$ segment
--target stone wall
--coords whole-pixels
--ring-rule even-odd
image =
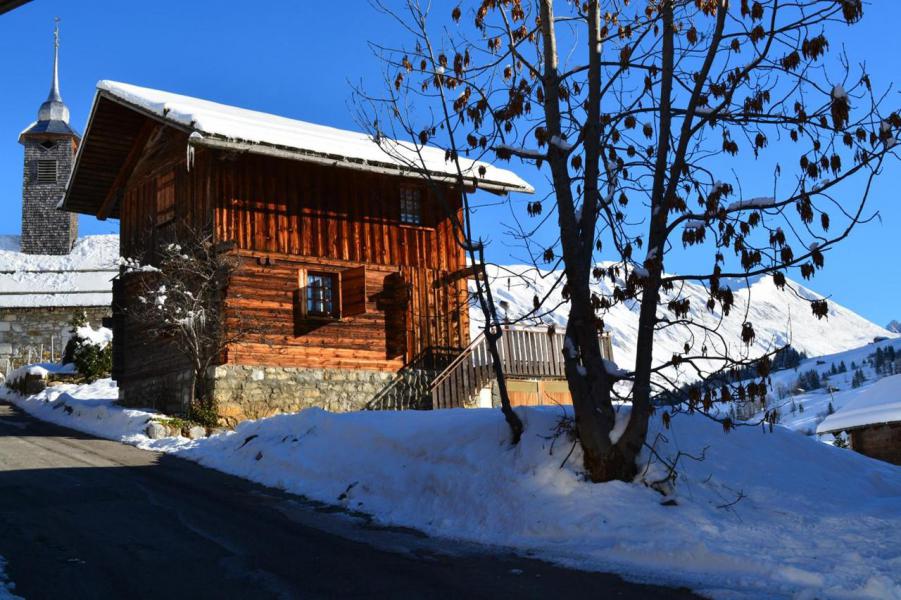
[[[110,307],[95,307],[5,308],[0,308],[0,369],[5,369],[9,360],[15,366],[19,366],[28,360],[30,349],[31,362],[50,359],[51,345],[54,352],[54,356],[58,361],[69,335],[69,325],[74,316],[82,312],[86,313],[90,324],[96,328],[101,326],[103,318],[111,315]],[[39,356],[42,345],[44,353],[43,357]]]
[[[64,255],[69,253],[77,238],[77,214],[61,211],[56,208],[64,192],[75,158],[73,143],[69,137],[60,139],[51,148],[45,148],[40,144],[46,141],[39,136],[24,139],[25,155],[23,179],[22,228],[21,251],[28,254],[41,254]],[[40,160],[55,160],[57,164],[57,177],[54,183],[38,183],[37,171]]]
[[[255,419],[282,413],[289,413],[312,407],[318,407],[334,412],[344,412],[369,409],[423,408],[423,390],[427,390],[430,373],[410,370],[400,374],[372,370],[234,366],[236,365],[216,366],[213,373],[214,394],[223,424],[233,426],[244,419]]]
[[[222,365],[212,368],[210,372],[213,398],[217,405],[221,424],[231,427],[244,420],[262,418],[277,414],[297,412],[305,408],[318,407],[335,413],[362,410],[429,409],[428,387],[434,373],[427,370],[407,369],[399,373],[371,370]],[[133,408],[150,408],[171,415],[185,415],[191,400],[193,376],[189,370],[162,376],[139,379],[120,378],[119,385],[119,404]]]

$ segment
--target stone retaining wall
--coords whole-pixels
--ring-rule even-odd
[[[56,359],[61,355],[69,336],[69,325],[75,315],[85,312],[91,325],[95,328],[101,326],[103,318],[109,316],[111,312],[109,306],[97,307],[4,308],[0,308],[0,369],[5,369],[8,359],[12,360],[14,366],[21,366],[28,358],[28,352],[31,348],[32,362],[49,359],[52,345]],[[42,344],[44,352],[44,357],[38,357]]]
[[[429,377],[428,372],[409,370],[401,374],[373,370],[258,367],[228,365],[215,367],[213,374],[214,395],[222,422],[230,427],[245,419],[256,419],[280,413],[289,413],[312,407],[318,407],[334,412],[344,412],[368,409],[423,408],[421,402],[423,386],[427,389]]]
[[[213,396],[218,408],[221,425],[232,427],[243,420],[263,418],[277,414],[297,412],[306,408],[317,407],[333,412],[372,410],[429,409],[428,386],[434,374],[429,370],[407,369],[399,373],[370,370],[301,368],[225,365],[212,368],[210,372]],[[123,379],[119,381],[119,404],[135,408],[151,408],[170,415],[185,415],[192,396],[192,373],[186,371],[157,377],[140,379]]]

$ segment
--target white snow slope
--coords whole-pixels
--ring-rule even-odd
[[[79,238],[70,254],[61,256],[41,255],[29,255],[20,252],[20,238],[16,236],[0,236],[0,307],[19,307],[106,306],[112,302],[112,280],[118,269],[119,235],[96,235]]]
[[[828,317],[820,320],[813,315],[809,300],[823,298],[818,294],[795,283],[790,282],[806,300],[778,289],[768,276],[748,285],[743,282],[731,282],[736,303],[728,317],[723,317],[719,309],[710,312],[706,307],[708,297],[703,286],[687,283],[681,293],[691,301],[689,317],[708,327],[715,327],[723,318],[722,330],[734,356],[756,357],[788,343],[809,356],[832,354],[861,346],[880,336],[893,337],[899,336],[830,301]],[[489,266],[488,272],[500,317],[506,313],[512,321],[533,311],[533,299],[536,294],[542,298],[551,291],[544,307],[555,308],[533,324],[555,324],[560,331],[567,322],[569,307],[562,299],[560,285],[552,291],[559,272],[538,270],[522,265]],[[611,332],[615,360],[621,368],[634,369],[638,320],[638,304],[633,303],[613,307],[605,319],[606,330]],[[702,346],[707,345],[711,356],[724,348],[718,339],[708,337],[697,327],[691,332],[682,326],[659,330],[655,340],[654,360],[656,364],[668,360],[676,353],[681,353],[686,339],[692,342],[692,352],[700,354]],[[752,322],[757,338],[747,351],[739,338],[744,321]],[[474,332],[482,318],[477,305],[471,312]],[[681,383],[690,382],[696,378],[694,372],[686,369],[681,372]],[[610,293],[609,280],[604,280],[595,288]],[[509,304],[506,311],[500,307],[501,300]]]
[[[901,338],[895,338],[865,345],[839,353],[811,358],[801,362],[798,368],[778,371],[771,374],[771,390],[768,395],[768,408],[779,409],[781,425],[808,435],[814,435],[818,427],[828,415],[830,405],[837,414],[862,394],[870,395],[870,387],[883,381],[868,360],[880,347],[884,352],[890,345],[901,356]],[[821,389],[802,392],[794,395],[789,392],[797,389],[799,375],[811,370],[817,371],[823,383]],[[865,383],[855,390],[852,386],[854,371],[854,366],[865,376]],[[888,401],[901,399],[901,389],[896,385],[893,390],[897,397],[887,397],[881,392],[873,399]],[[845,373],[830,374],[833,364],[837,367],[843,362],[846,368]],[[893,393],[892,385],[888,384],[884,392]],[[823,441],[832,441],[832,435],[825,435]],[[755,416],[754,421],[763,417],[762,413]]]
[[[196,441],[176,437],[153,441],[141,433],[154,414],[115,406],[116,389],[108,379],[89,386],[59,386],[27,399],[6,391],[6,398],[40,418],[144,448],[170,452],[220,470],[321,501],[372,514],[381,523],[413,527],[438,536],[502,546],[580,568],[617,571],[633,579],[688,586],[713,598],[901,598],[901,469],[778,427],[770,434],[758,428],[740,428],[725,435],[719,425],[700,416],[677,415],[668,431],[655,419],[650,436],[661,455],[672,458],[681,450],[704,460],[680,459],[673,506],[662,506],[663,496],[640,483],[588,484],[581,477],[579,449],[561,466],[572,445],[565,435],[554,440],[552,433],[562,413],[560,408],[518,408],[527,428],[519,446],[508,445],[508,430],[499,411],[487,409],[333,414],[317,409],[241,423],[235,431]],[[648,481],[662,476],[659,463],[645,476]]]

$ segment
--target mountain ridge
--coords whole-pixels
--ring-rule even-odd
[[[688,341],[693,355],[700,355],[705,345],[711,358],[698,362],[710,370],[717,363],[712,357],[727,350],[734,356],[754,358],[787,344],[810,356],[833,354],[861,346],[878,337],[898,337],[898,333],[891,332],[827,298],[829,309],[827,317],[819,321],[813,314],[809,302],[825,298],[818,293],[789,279],[786,291],[779,290],[769,275],[739,287],[737,280],[729,280],[736,302],[728,316],[722,315],[718,306],[713,312],[706,309],[707,293],[702,285],[685,282],[683,297],[690,299],[689,317],[706,327],[715,328],[721,323],[722,338],[704,334],[699,327],[676,326],[659,330],[655,339],[654,362],[659,364],[684,351],[683,345]],[[551,289],[558,273],[523,265],[489,265],[487,271],[500,316],[514,321],[533,310],[533,296],[547,297],[544,307],[554,307],[539,318],[529,319],[526,324],[543,327],[553,324],[559,330],[566,326],[569,304],[563,300],[560,289]],[[632,370],[634,363],[638,318],[636,301],[612,307],[605,317],[605,329],[611,333],[615,360],[623,369]],[[746,347],[740,339],[741,328],[746,321],[753,324],[756,335],[755,340]],[[698,375],[683,368],[669,375],[680,384],[696,380]],[[608,279],[591,284],[595,290],[608,294],[613,290]],[[481,314],[478,308],[473,306],[471,324],[474,331],[478,330]],[[663,303],[676,297],[675,293],[663,293]],[[672,316],[663,309],[658,312],[658,316]]]

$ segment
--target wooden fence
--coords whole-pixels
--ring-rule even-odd
[[[563,352],[565,334],[561,332],[550,333],[546,330],[505,328],[498,345],[503,372],[509,377],[528,379],[565,379]],[[450,408],[464,406],[495,378],[492,358],[484,334],[480,335],[436,377],[430,388],[433,408]],[[604,334],[601,340],[602,357],[612,359],[612,347],[609,334]]]

